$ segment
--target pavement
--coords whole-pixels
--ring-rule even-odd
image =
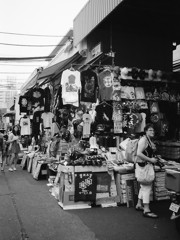
[[[141,212],[136,211],[134,208],[128,208],[125,206],[113,207],[107,208],[95,207],[89,209],[69,210],[63,210],[58,204],[56,199],[51,195],[47,186],[47,180],[38,180],[33,179],[31,174],[19,167],[16,172],[8,172],[6,169],[5,173],[0,172],[0,240],[85,240],[179,240],[180,236],[176,230],[174,222],[170,220],[169,201],[152,202],[152,210],[159,215],[159,219],[151,219],[143,217]]]

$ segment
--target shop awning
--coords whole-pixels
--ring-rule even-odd
[[[77,59],[81,57],[81,56],[78,51],[77,53],[76,53],[72,56],[71,57],[64,60],[50,67],[44,69],[41,74],[39,74],[38,80],[49,77],[52,77],[59,74],[62,71],[70,64],[77,60]]]
[[[83,65],[81,66],[77,69],[81,69],[87,66],[88,65],[92,65],[97,62],[101,60],[104,55],[103,53],[99,53],[98,55],[88,60],[81,64]]]
[[[4,117],[9,117],[14,116],[16,112],[14,111],[10,111],[6,112],[3,116]]]

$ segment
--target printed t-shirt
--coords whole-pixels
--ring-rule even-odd
[[[104,124],[108,123],[106,124],[112,123],[112,118],[113,110],[112,106],[111,106],[108,104],[104,103],[103,105],[103,103],[101,104],[95,107],[97,108],[95,109],[97,113],[96,116],[95,121],[100,124]]]
[[[26,113],[28,109],[28,97],[26,96],[20,96],[19,98],[19,102],[18,103],[20,107],[20,113]]]
[[[103,71],[98,75],[99,83],[99,87],[100,99],[103,100],[112,100],[113,86],[113,79],[114,75],[113,74],[110,70],[107,69]]]
[[[63,71],[61,80],[62,90],[62,94],[63,104],[71,104],[75,106],[79,106],[79,90],[81,90],[80,72],[78,71],[73,71],[66,69],[68,70]]]
[[[20,124],[21,130],[20,131],[22,136],[25,135],[30,135],[31,134],[30,121],[30,120],[27,116],[26,118],[22,117],[20,120]]]
[[[82,71],[81,74],[81,83],[82,87],[81,96],[81,101],[94,103],[95,101],[96,103],[96,91],[98,84],[97,74],[93,71],[89,69],[88,70]]]
[[[32,89],[31,93],[30,93],[32,105],[33,107],[44,106],[44,96],[45,98],[44,94],[44,90],[40,88],[36,88]]]

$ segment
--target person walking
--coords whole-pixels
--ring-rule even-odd
[[[6,134],[4,135],[3,136],[3,141],[2,156],[1,171],[4,171],[5,167],[5,166],[7,163],[7,158],[8,144],[7,146],[8,135]]]
[[[18,159],[18,155],[20,151],[20,147],[19,142],[20,133],[19,129],[17,125],[15,125],[12,130],[13,131],[9,134],[9,138],[8,142],[10,143],[8,151],[10,155],[9,166],[9,171],[11,172],[16,171],[16,166]]]
[[[155,143],[154,145],[153,140],[155,133],[154,128],[152,124],[147,124],[144,129],[145,133],[143,137],[141,137],[138,143],[137,153],[136,170],[139,166],[143,169],[147,164],[151,164],[153,165],[157,162],[157,158],[155,158],[155,154],[156,148]],[[138,201],[136,206],[136,210],[144,211],[143,212],[143,216],[145,217],[152,218],[156,218],[159,216],[150,211],[150,197],[152,186],[152,182],[148,183],[140,183],[140,188],[138,197]],[[137,174],[138,174],[138,170],[137,170]],[[154,172],[154,167],[153,170]]]

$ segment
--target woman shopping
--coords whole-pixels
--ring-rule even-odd
[[[145,135],[141,138],[140,139],[138,143],[137,153],[137,157],[135,173],[138,182],[140,170],[141,171],[146,171],[147,167],[152,169],[151,170],[151,174],[153,176],[148,179],[152,179],[146,182],[141,182],[140,180],[140,188],[138,197],[138,201],[136,206],[136,210],[142,210],[143,212],[143,216],[145,217],[152,218],[156,218],[158,217],[155,213],[151,212],[149,204],[150,204],[150,196],[152,187],[152,183],[154,179],[155,175],[154,169],[153,165],[157,162],[157,158],[154,157],[154,152],[155,154],[156,149],[155,145],[152,140],[153,140],[155,134],[154,132],[154,128],[152,124],[147,124],[145,127],[144,131]]]

